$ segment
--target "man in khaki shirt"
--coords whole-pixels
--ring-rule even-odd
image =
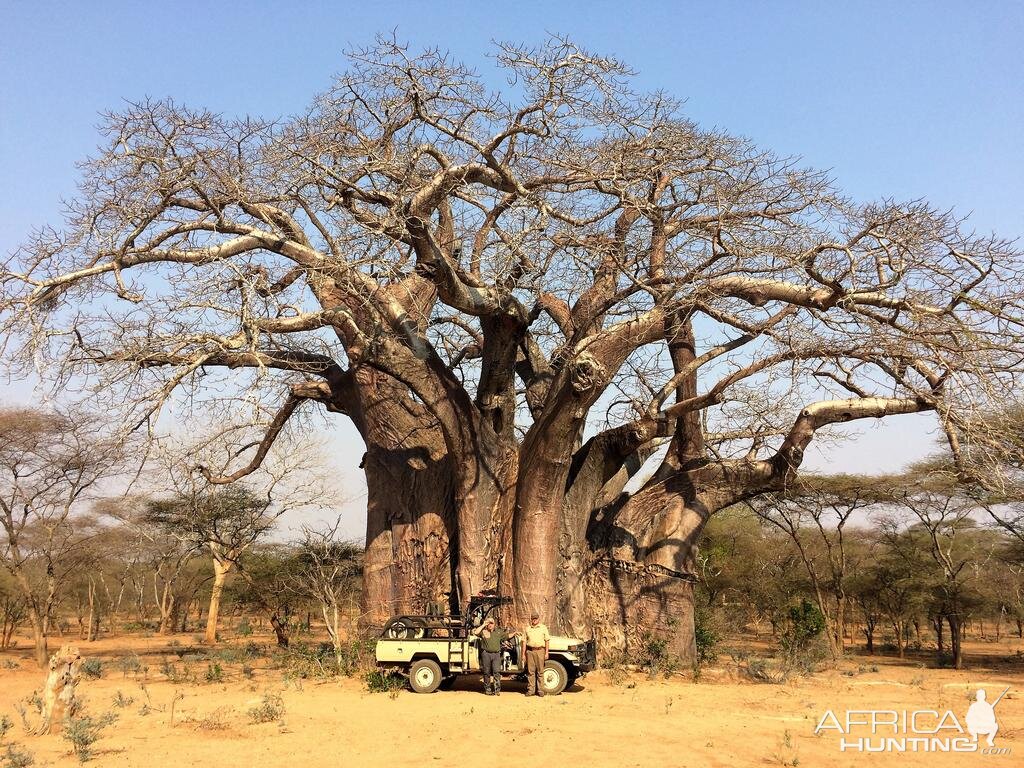
[[[542,677],[544,666],[548,656],[550,634],[546,625],[542,624],[538,613],[533,611],[530,624],[524,631],[527,683],[527,695],[545,696],[542,685]]]

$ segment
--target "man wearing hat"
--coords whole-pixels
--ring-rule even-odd
[[[550,634],[546,625],[540,622],[540,615],[535,609],[531,615],[530,625],[524,630],[527,680],[527,695],[545,696],[542,685],[543,669],[548,656]]]
[[[488,616],[480,626],[473,630],[473,634],[480,637],[479,649],[481,670],[483,674],[485,693],[489,695],[500,695],[501,669],[501,644],[506,638],[514,637],[517,633],[510,634],[505,630],[496,628],[496,622],[493,616]]]

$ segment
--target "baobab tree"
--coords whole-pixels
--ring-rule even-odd
[[[84,166],[81,193],[63,228],[43,230],[14,254],[0,275],[8,356],[55,372],[92,374],[98,392],[135,406],[135,419],[151,418],[165,401],[195,403],[235,392],[262,432],[213,483],[230,482],[254,470],[297,415],[317,409],[349,416],[364,441],[368,494],[363,600],[371,621],[447,598],[455,609],[484,588],[513,595],[515,619],[536,608],[550,625],[621,647],[642,632],[667,628],[676,653],[692,655],[692,565],[701,529],[714,511],[791,483],[815,434],[834,423],[952,409],[993,400],[1012,388],[1019,364],[1020,254],[1007,240],[968,233],[954,217],[919,201],[858,204],[845,199],[826,175],[689,120],[670,96],[634,94],[626,65],[553,38],[536,49],[499,44],[495,58],[512,85],[491,92],[474,72],[435,49],[416,55],[389,39],[349,55],[349,67],[295,119],[236,119],[163,101],[144,101],[103,119],[104,148]],[[668,451],[638,489],[622,490],[658,440]]]

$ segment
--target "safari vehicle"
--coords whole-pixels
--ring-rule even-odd
[[[376,660],[379,668],[407,675],[413,692],[431,693],[440,688],[449,688],[459,675],[480,674],[479,639],[471,633],[501,606],[511,602],[511,598],[478,594],[471,599],[465,616],[443,615],[437,612],[423,616],[397,616],[388,621],[376,646]],[[549,645],[549,655],[542,677],[542,688],[545,694],[559,694],[596,665],[596,642],[552,635]],[[516,639],[502,645],[502,677],[525,679],[525,660],[521,643]]]

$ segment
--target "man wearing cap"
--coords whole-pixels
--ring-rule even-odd
[[[540,617],[538,611],[533,611],[530,624],[524,631],[527,680],[527,695],[545,696],[542,685],[543,669],[548,656],[550,634],[546,625],[540,622]]]
[[[488,616],[480,626],[474,629],[472,633],[480,638],[479,648],[480,662],[484,682],[485,694],[490,695],[500,695],[501,667],[501,645],[504,640],[514,636],[518,633],[510,634],[505,630],[496,628],[496,622],[493,616]]]

